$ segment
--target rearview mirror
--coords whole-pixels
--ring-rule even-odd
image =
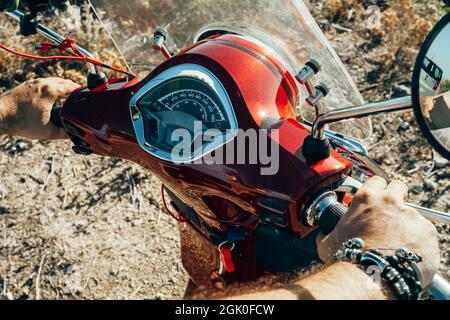
[[[450,158],[450,12],[436,25],[422,46],[414,69],[412,87],[412,95],[415,115],[421,129],[427,139],[436,150],[449,160]]]

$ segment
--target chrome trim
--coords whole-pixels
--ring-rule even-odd
[[[308,207],[305,212],[305,216],[307,224],[312,227],[313,226],[317,226],[321,217],[322,213],[331,205],[337,203],[337,196],[335,192],[330,191],[326,191],[318,196]]]
[[[60,45],[65,39],[65,38],[51,29],[41,24],[37,24],[37,32],[39,33],[48,39]],[[20,22],[24,15],[20,10],[16,10],[12,12],[6,12],[7,15]],[[94,56],[87,50],[75,44],[76,49],[88,57],[94,59]],[[96,66],[92,64],[89,64],[90,73],[96,74],[98,72]],[[73,53],[73,50],[68,49],[69,52]]]
[[[413,204],[407,203],[407,206],[417,210],[424,217],[431,221],[438,223],[450,224],[450,215],[447,213],[442,212],[415,205]]]
[[[390,112],[406,110],[412,108],[412,99],[410,96],[383,101],[370,103],[364,105],[335,110],[317,116],[312,126],[311,134],[314,138],[321,139],[324,137],[324,126],[327,124],[353,118],[359,118],[386,112]]]
[[[358,153],[365,156],[369,156],[369,153],[365,145],[358,141],[358,140],[351,138],[347,136],[341,135],[343,137],[340,137],[334,132],[327,130],[325,130],[325,136],[337,144],[339,144],[343,145],[350,151]]]
[[[431,292],[435,300],[450,300],[450,283],[444,278],[440,275],[436,274],[433,279],[433,288],[432,286]]]
[[[138,142],[141,148],[150,154],[160,159],[182,164],[194,162],[202,157],[226,144],[237,136],[238,128],[238,124],[234,110],[230,99],[223,85],[213,73],[207,69],[197,64],[182,64],[168,69],[162,72],[149,82],[134,95],[130,102],[130,115],[133,120],[133,125]],[[145,139],[143,115],[138,107],[139,100],[155,87],[171,79],[182,76],[196,78],[201,80],[213,90],[218,96],[225,109],[226,114],[230,122],[231,129],[228,129],[226,134],[222,138],[214,140],[206,145],[191,158],[178,160],[172,158],[171,153],[159,149],[149,144]],[[133,117],[133,109],[138,111],[140,117]]]

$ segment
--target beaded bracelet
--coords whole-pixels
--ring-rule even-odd
[[[403,300],[415,300],[419,299],[423,290],[423,276],[417,264],[422,261],[422,257],[418,254],[414,253],[410,250],[405,248],[401,248],[396,251],[394,256],[384,256],[380,250],[374,250],[364,251],[364,241],[359,238],[353,238],[343,243],[343,248],[334,255],[337,261],[346,261],[362,265],[367,268],[371,266],[378,267],[381,275],[387,282],[393,290],[398,299]]]

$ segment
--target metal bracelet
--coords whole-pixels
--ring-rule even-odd
[[[421,256],[406,248],[401,248],[396,251],[395,256],[389,256],[385,257],[379,250],[364,251],[364,241],[359,238],[354,238],[348,240],[342,244],[342,249],[336,252],[335,259],[339,261],[346,261],[362,265],[366,267],[373,266],[378,267],[381,275],[389,284],[397,297],[401,300],[415,300],[420,298],[423,288],[423,275],[417,264],[423,260]]]

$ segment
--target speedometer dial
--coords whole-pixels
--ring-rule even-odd
[[[140,102],[140,106],[153,113],[173,111],[173,117],[180,117],[184,114],[189,115],[190,118],[195,118],[195,121],[201,121],[204,129],[218,129],[223,132],[230,128],[229,121],[223,109],[223,106],[219,98],[211,88],[204,82],[198,79],[189,77],[178,77],[163,83],[160,87],[156,88]],[[180,125],[184,122],[180,118]]]
[[[157,104],[162,109],[184,112],[193,116],[201,122],[207,128],[213,128],[225,131],[228,127],[228,121],[217,102],[208,94],[199,90],[191,88],[193,89],[180,89],[167,94],[157,100]]]
[[[147,144],[168,152],[175,149],[179,142],[176,137],[181,131],[185,135],[189,135],[192,142],[192,154],[199,152],[216,138],[217,129],[224,138],[227,134],[227,130],[231,128],[230,121],[221,99],[208,83],[194,77],[176,77],[162,83],[151,90],[139,100],[137,106],[143,115],[144,133]],[[214,134],[206,130],[215,129]],[[197,143],[201,138],[201,144]]]
[[[236,137],[239,128],[233,106],[223,85],[211,71],[201,66],[193,64],[183,64],[169,68],[157,75],[140,89],[130,101],[130,111],[137,139],[142,149],[159,158],[180,163],[190,163],[225,145]]]

